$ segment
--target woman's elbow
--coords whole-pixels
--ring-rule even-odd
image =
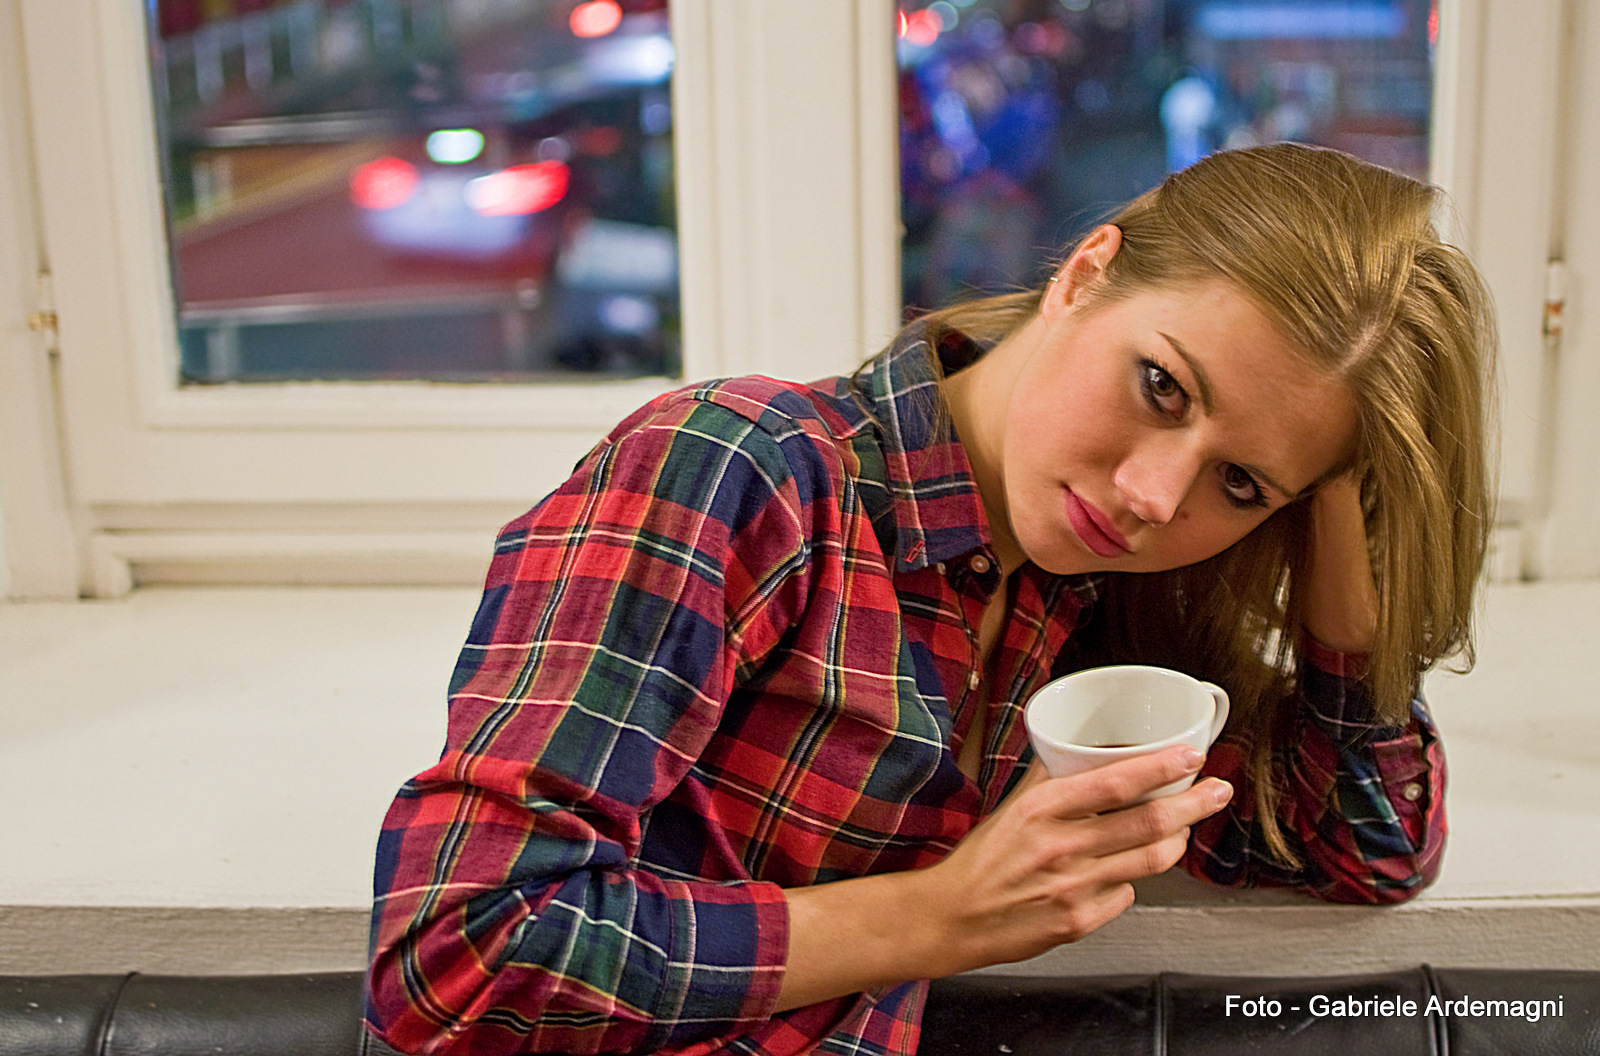
[[[473,1028],[474,1010],[483,1003],[486,989],[495,985],[495,975],[485,972],[481,955],[448,928],[435,926],[390,936],[377,935],[365,979],[365,1030],[399,1053],[435,1056],[491,1052]]]
[[[368,967],[364,997],[364,1030],[398,1052],[408,1054],[452,1054],[453,1022],[436,1008],[430,1008],[425,1002],[426,986],[416,987],[406,984],[407,977],[416,978],[404,965],[405,954],[395,947],[376,952]]]
[[[1331,902],[1360,905],[1397,905],[1414,899],[1437,880],[1442,857],[1442,846],[1429,846],[1420,852],[1367,863],[1359,870],[1342,870],[1326,876],[1323,883],[1314,885],[1314,891],[1319,897]]]

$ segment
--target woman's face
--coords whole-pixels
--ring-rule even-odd
[[[1352,442],[1357,418],[1356,402],[1348,384],[1309,363],[1237,287],[1221,279],[1190,287],[1146,291],[1091,309],[1069,289],[1049,291],[1039,321],[1038,340],[1016,367],[1000,435],[999,466],[1006,524],[993,525],[1002,554],[1008,542],[1049,572],[1160,571],[1202,561],[1230,546],[1336,466]]]

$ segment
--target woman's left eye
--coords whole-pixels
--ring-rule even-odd
[[[1181,417],[1188,407],[1188,395],[1181,385],[1169,372],[1153,361],[1145,360],[1141,363],[1140,384],[1145,398],[1153,408],[1173,417]]]
[[[1259,484],[1248,472],[1238,465],[1230,463],[1222,467],[1222,477],[1225,490],[1231,502],[1240,507],[1262,507],[1267,505],[1267,498]]]

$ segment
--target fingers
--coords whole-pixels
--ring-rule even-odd
[[[1178,862],[1187,848],[1190,826],[1222,808],[1231,798],[1233,790],[1229,783],[1213,777],[1180,794],[1160,799],[1095,820],[1094,845],[1105,882],[1124,882],[1166,871]]]
[[[1057,936],[1062,942],[1078,942],[1111,921],[1131,906],[1135,900],[1135,891],[1131,884],[1123,882],[1103,888],[1093,897],[1087,898],[1073,906],[1062,918]]]
[[[1157,789],[1199,771],[1205,756],[1191,746],[1183,745],[1146,755],[1119,761],[1082,774],[1059,780],[1052,793],[1057,797],[1051,809],[1060,818],[1086,817],[1118,809]]]
[[[1150,845],[1177,835],[1186,836],[1189,828],[1223,807],[1232,796],[1232,785],[1220,779],[1211,778],[1187,790],[1093,819],[1085,849],[1089,853],[1104,857],[1127,849]]]
[[[947,858],[918,875],[940,893],[928,903],[953,907],[947,926],[952,962],[964,968],[1024,959],[1064,942],[1078,941],[1127,909],[1133,899],[1131,881],[1167,870],[1181,858],[1187,845],[1189,827],[1223,806],[1233,791],[1225,781],[1210,779],[1178,794],[1129,807],[1133,800],[1199,770],[1201,753],[1174,749],[1113,764],[1075,777],[1049,779],[1038,764],[1025,774],[1009,799],[962,840]]]
[[[1210,778],[1182,792],[1126,807],[1128,800],[1184,775],[1191,762],[1175,752],[1176,760],[1163,762],[1151,757],[1129,760],[1070,778],[1059,779],[1055,787],[1042,790],[1041,794],[1057,793],[1056,839],[1037,847],[1044,856],[1060,855],[1098,861],[1096,869],[1104,882],[1119,883],[1165,871],[1178,861],[1186,846],[1190,827],[1221,809],[1232,798],[1233,786],[1219,778]],[[1076,812],[1086,803],[1109,807],[1086,817]]]

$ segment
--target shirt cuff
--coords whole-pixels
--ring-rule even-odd
[[[1363,678],[1367,673],[1370,655],[1366,653],[1346,653],[1332,649],[1308,633],[1303,637],[1303,650],[1306,659],[1323,672],[1342,678],[1353,680]]]
[[[730,1027],[768,1020],[776,1008],[788,953],[788,906],[781,886],[753,881],[725,884],[664,882],[667,895],[691,914],[674,929],[672,950],[653,1019],[665,1027],[653,1041],[658,1048],[676,1047],[704,1035],[704,1023],[722,1023]]]
[[[1405,736],[1408,731],[1407,725],[1388,725],[1379,722],[1375,703],[1368,688],[1361,680],[1368,671],[1369,654],[1342,653],[1329,647],[1308,634],[1303,637],[1302,652],[1304,660],[1300,681],[1301,691],[1313,720],[1340,746],[1391,740]]]

